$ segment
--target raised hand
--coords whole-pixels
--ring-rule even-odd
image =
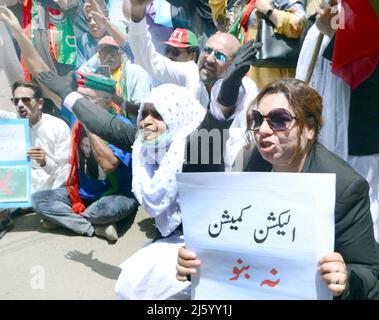
[[[0,20],[4,22],[10,29],[14,35],[17,34],[19,34],[23,32],[22,28],[17,18],[12,11],[7,8],[4,6],[0,6]]]
[[[145,16],[146,10],[147,5],[151,2],[153,2],[150,0],[124,0],[124,4],[125,2],[129,2],[130,6],[130,17],[133,22],[138,22],[142,20]],[[125,3],[124,6],[126,5]]]
[[[238,98],[239,90],[243,78],[249,69],[252,64],[256,65],[256,55],[258,51],[262,44],[260,43],[254,43],[251,39],[242,47],[239,50],[228,69],[226,70],[218,97],[218,100],[221,105],[227,107],[234,107],[236,102]]]
[[[259,49],[262,45],[261,43],[250,40],[243,46],[239,50],[230,66],[227,70],[225,74],[224,79],[230,77],[238,77],[242,78],[248,71],[251,65],[255,62],[257,53]]]
[[[73,71],[62,77],[58,75],[52,71],[47,71],[49,72],[44,72],[38,73],[37,78],[39,80],[50,90],[56,94],[63,99],[72,92],[76,91],[77,85],[75,75]]]
[[[89,12],[88,16],[94,18],[97,24],[102,26],[107,27],[107,25],[109,22],[109,20],[107,16],[101,11],[100,12],[96,10],[97,11],[92,11],[94,10],[90,11]]]
[[[100,6],[96,1],[92,0],[87,0],[84,5],[83,7],[84,13],[87,15],[85,16],[91,17],[91,14],[94,12],[98,13],[100,15],[105,16],[105,18],[107,18],[104,13]]]

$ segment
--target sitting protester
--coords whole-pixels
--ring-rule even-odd
[[[32,202],[34,210],[44,217],[44,227],[49,228],[59,225],[67,228],[79,234],[89,236],[98,235],[113,241],[118,239],[115,223],[135,213],[137,209],[137,203],[131,191],[131,154],[115,147],[92,133],[77,121],[73,129],[70,160],[71,168],[66,187],[42,192],[33,195]],[[125,117],[116,114],[121,112],[110,107],[111,98],[115,91],[115,80],[99,75],[86,75],[80,74],[78,81],[78,92],[97,105],[127,123],[131,123]]]
[[[253,158],[244,171],[258,171],[258,165],[261,171],[276,172],[329,173],[336,173],[335,228],[335,238],[334,251],[327,254],[320,259],[319,266],[321,277],[335,298],[344,299],[379,299],[379,247],[375,240],[373,230],[373,224],[370,211],[369,188],[367,181],[359,175],[343,160],[328,150],[324,146],[317,142],[318,135],[322,125],[322,99],[316,91],[302,81],[294,79],[283,79],[274,82],[266,86],[258,95],[251,105],[247,113],[247,137],[250,143],[254,140],[262,159]],[[179,251],[177,262],[177,279],[186,283],[190,275],[198,273],[202,263],[196,258],[196,254],[183,247]]]

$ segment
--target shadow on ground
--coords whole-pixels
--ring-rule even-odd
[[[105,263],[93,257],[94,249],[87,254],[81,252],[77,250],[73,250],[75,251],[70,251],[65,254],[65,258],[74,261],[81,263],[100,275],[110,279],[117,280],[118,277],[121,271],[121,268],[110,264]]]
[[[154,219],[150,218],[146,218],[137,223],[140,228],[140,231],[146,234],[145,235],[145,236],[150,239],[155,239],[159,234],[157,230],[154,225]]]

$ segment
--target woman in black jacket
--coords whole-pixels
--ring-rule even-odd
[[[336,173],[335,232],[335,251],[321,258],[319,265],[321,276],[334,296],[343,299],[379,299],[379,248],[374,238],[368,191],[368,183],[360,176],[344,161],[329,151],[323,146],[317,142],[317,137],[322,125],[321,113],[322,109],[322,100],[316,91],[302,81],[294,79],[286,79],[273,82],[264,88],[258,95],[250,107],[247,114],[247,136],[250,143],[254,140],[260,155],[253,157],[245,171],[264,171],[285,172],[326,173]],[[179,251],[177,267],[177,279],[184,282],[187,278],[200,263],[194,254],[183,247]]]

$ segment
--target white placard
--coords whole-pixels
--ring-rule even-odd
[[[193,290],[192,294],[194,299],[332,299],[331,293],[317,271],[319,258],[334,251],[335,174],[279,173],[185,173],[177,175],[186,246],[195,252],[202,262],[199,277],[192,277]]]
[[[25,125],[21,124],[11,123],[13,124],[5,124],[6,120],[2,120],[0,127],[0,161],[27,161],[27,156],[26,151],[27,149],[26,144],[26,140]],[[13,120],[9,120],[10,123]]]

